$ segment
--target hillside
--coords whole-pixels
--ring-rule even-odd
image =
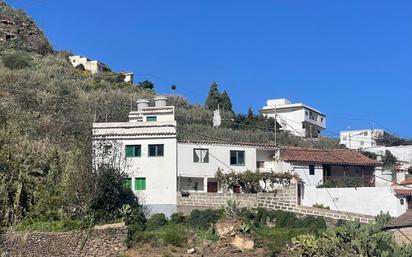
[[[29,17],[21,10],[15,10],[6,5],[4,1],[0,0],[0,51],[9,49],[12,50],[21,50],[39,53],[42,54],[52,53],[53,49],[41,30],[36,25],[33,20]]]

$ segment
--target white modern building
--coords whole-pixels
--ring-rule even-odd
[[[266,105],[262,108],[261,112],[264,116],[274,118],[281,126],[281,130],[290,132],[294,135],[301,137],[317,137],[326,127],[326,116],[321,112],[302,103],[292,103],[286,99],[271,99],[266,101]]]
[[[141,99],[137,101],[138,110],[130,112],[128,122],[101,123],[93,123],[93,148],[95,157],[94,162],[97,166],[103,163],[107,163],[115,165],[128,174],[127,184],[130,188],[138,197],[139,201],[146,209],[150,213],[154,213],[161,212],[170,215],[176,211],[176,197],[177,159],[176,122],[174,116],[174,106],[166,106],[166,97],[155,97],[155,107],[149,107],[149,100],[143,100]]]
[[[344,144],[347,148],[352,149],[357,149],[355,150],[369,148],[378,146],[377,145],[377,141],[375,141],[384,135],[384,130],[380,129],[365,129],[361,130],[355,130],[341,131],[340,134],[340,144]]]
[[[89,71],[93,74],[100,73],[108,71],[110,71],[110,68],[106,65],[96,60],[91,60],[86,57],[81,56],[77,55],[72,55],[74,56],[69,56],[69,60],[73,67],[77,67],[81,65],[82,65],[85,70]]]

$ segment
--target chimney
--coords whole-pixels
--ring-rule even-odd
[[[167,97],[163,96],[158,96],[154,98],[155,106],[156,107],[165,107],[167,104]]]
[[[213,114],[213,127],[219,127],[221,125],[221,121],[220,110],[218,109],[214,111]]]
[[[144,110],[143,109],[148,107],[150,102],[148,99],[138,99],[136,102],[137,106],[137,110],[140,111]]]

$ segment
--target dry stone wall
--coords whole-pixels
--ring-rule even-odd
[[[50,257],[59,256],[63,257],[76,256],[88,257],[101,256],[118,256],[124,253],[127,249],[125,241],[127,237],[127,227],[122,223],[114,224],[100,226],[96,226],[94,229],[81,231],[59,232],[28,232],[24,233],[12,232],[7,232],[0,243],[0,249],[2,256]]]

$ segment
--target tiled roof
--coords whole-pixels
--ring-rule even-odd
[[[302,162],[324,164],[346,165],[367,166],[377,166],[379,163],[353,150],[345,149],[328,149],[330,150],[308,148],[290,147],[285,147],[281,149],[280,158],[282,160],[291,162]]]
[[[411,185],[412,183],[412,177],[409,177],[399,183],[399,185]]]
[[[394,228],[411,227],[412,225],[412,210],[407,210],[405,213],[398,217],[392,220],[385,228],[388,229]]]
[[[410,189],[406,189],[406,188],[404,189],[394,189],[394,192],[398,195],[408,196],[412,196],[412,188]]]
[[[272,144],[257,143],[245,142],[235,142],[219,140],[214,140],[216,141],[210,140],[179,140],[178,143],[186,144],[190,144],[209,145],[219,145],[234,146],[238,146],[251,147],[267,149],[276,149],[276,146]]]

